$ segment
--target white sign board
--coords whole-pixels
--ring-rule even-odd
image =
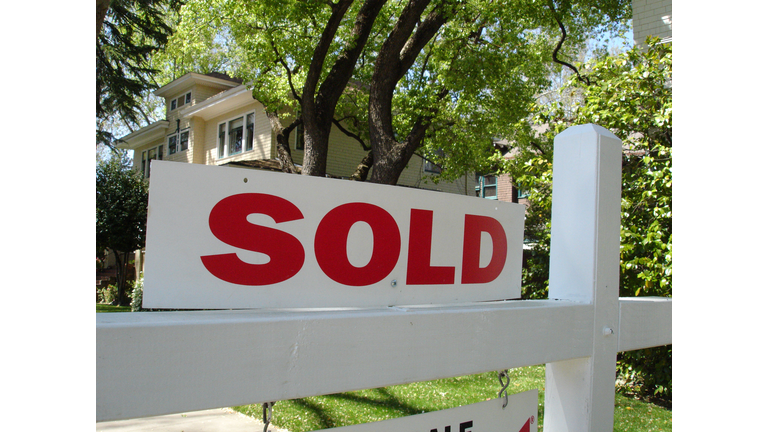
[[[531,390],[520,394],[509,395],[508,405],[503,409],[504,398],[496,399],[451,409],[383,421],[330,429],[325,430],[336,432],[390,432],[394,431],[403,432],[536,432],[538,427],[538,390]]]
[[[143,304],[145,308],[212,309],[319,307],[366,307],[417,304],[440,304],[520,298],[524,206],[516,204],[436,192],[358,182],[243,169],[159,161],[152,161],[147,234]]]

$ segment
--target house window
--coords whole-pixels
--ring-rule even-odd
[[[181,132],[179,140],[179,151],[184,151],[188,149],[189,133],[188,129],[185,131]]]
[[[185,105],[191,103],[191,92],[189,92],[179,97],[172,100],[171,101],[171,110],[176,110],[174,109],[180,108]]]
[[[168,144],[168,155],[174,154],[178,152],[184,151],[188,149],[189,133],[188,129],[180,133],[168,136],[167,140]]]
[[[218,158],[222,158],[253,150],[254,130],[255,112],[244,115],[219,124],[218,131]]]
[[[483,176],[478,176],[478,185],[476,188],[476,194],[478,197],[490,199],[497,199],[497,178],[492,175],[487,175]]]
[[[162,160],[163,158],[163,145],[152,148],[142,152],[141,168],[142,174],[144,178],[150,178],[150,173],[151,161],[155,159]]]
[[[177,151],[177,135],[172,135],[168,137],[168,154],[171,155],[176,153]]]
[[[237,154],[241,153],[243,149],[243,118],[239,118],[229,122],[228,130],[229,136],[229,155]]]

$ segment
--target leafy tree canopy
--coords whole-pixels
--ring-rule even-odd
[[[181,0],[97,0],[96,73],[96,98],[97,144],[112,145],[115,138],[109,126],[116,118],[130,128],[140,125],[143,121],[147,123],[151,122],[144,108],[144,103],[148,90],[158,88],[153,75],[158,71],[150,65],[151,56],[163,48],[172,32],[172,17],[181,5]]]
[[[303,1],[269,0],[246,2],[231,0],[191,0],[180,9],[181,19],[167,51],[187,68],[207,67],[194,60],[198,53],[209,53],[209,60],[226,50],[230,72],[250,83],[254,97],[265,105],[266,111],[281,122],[272,124],[279,137],[289,134],[302,122],[305,135],[304,174],[324,175],[329,132],[333,124],[371,150],[371,181],[393,184],[414,152],[442,164],[444,180],[457,177],[469,170],[488,171],[494,167],[492,139],[507,137],[509,125],[528,115],[528,105],[540,91],[548,86],[548,74],[558,66],[551,58],[566,29],[568,35],[558,52],[559,59],[568,59],[589,37],[599,33],[620,33],[632,11],[629,0],[594,0],[585,2],[526,0],[425,0]],[[290,148],[281,148],[286,161],[290,161]]]

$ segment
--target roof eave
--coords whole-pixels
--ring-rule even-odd
[[[165,133],[170,123],[166,120],[159,120],[145,127],[131,133],[119,139],[116,147],[121,149],[134,150],[140,147],[165,136]]]
[[[189,73],[165,85],[154,91],[154,95],[161,97],[169,97],[179,92],[183,88],[191,84],[205,84],[229,88],[236,87],[241,84],[236,82],[224,79],[196,73]]]
[[[243,84],[239,86],[225,91],[209,98],[204,101],[185,108],[180,111],[181,118],[201,117],[205,120],[209,120],[217,116],[241,107],[256,101],[253,97],[249,88]]]

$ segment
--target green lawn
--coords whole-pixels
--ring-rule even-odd
[[[273,422],[275,426],[295,432],[302,432],[376,421],[450,408],[482,401],[497,397],[500,386],[496,372],[482,374],[338,394],[278,402],[273,409]],[[622,395],[616,395],[614,431],[672,431],[672,415],[671,410],[652,404],[632,399]],[[511,394],[539,388],[539,430],[543,428],[544,382],[544,366],[534,366],[512,370],[510,374],[511,381],[507,391]],[[232,407],[237,411],[258,419],[262,418],[262,405]]]
[[[105,312],[130,312],[131,310],[130,306],[115,306],[107,304],[100,304],[96,303],[96,313]]]

